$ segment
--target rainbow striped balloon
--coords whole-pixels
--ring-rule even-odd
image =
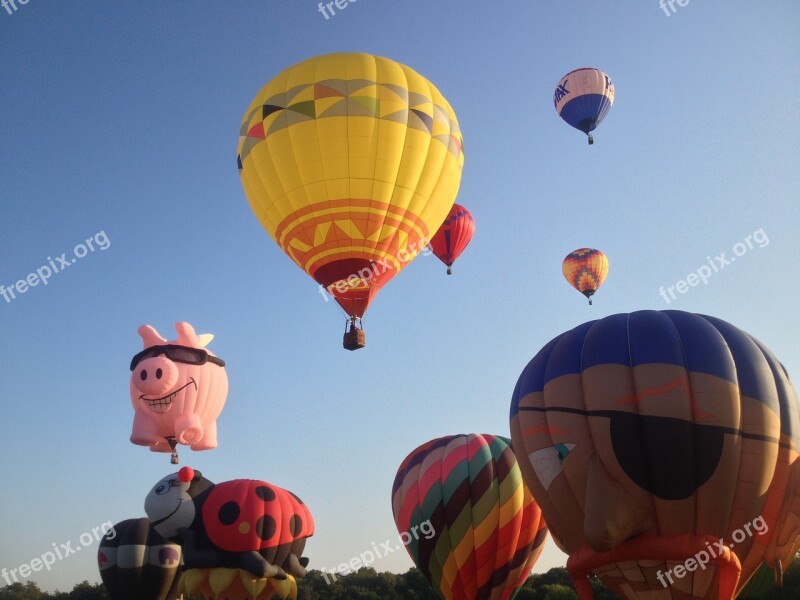
[[[607,276],[609,268],[609,263],[605,254],[599,250],[588,248],[581,248],[570,253],[566,256],[562,264],[562,273],[570,284],[589,299],[589,304],[592,304],[591,296],[596,292]]]
[[[447,600],[507,600],[524,583],[543,548],[547,531],[540,509],[524,482],[508,438],[485,434],[469,434],[443,437],[427,442],[412,452],[401,464],[394,481],[392,499],[395,522],[412,560],[427,578],[440,598]]]

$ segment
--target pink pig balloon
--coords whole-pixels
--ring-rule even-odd
[[[197,335],[190,323],[180,322],[175,325],[178,336],[178,340],[166,341],[151,325],[143,325],[138,330],[145,348],[133,358],[131,364],[130,394],[135,414],[131,438],[134,444],[148,446],[155,452],[173,452],[173,462],[177,462],[176,443],[188,445],[194,450],[214,449],[217,445],[217,433],[216,420],[225,404],[228,388],[228,381],[223,361],[204,348],[214,336],[209,334]]]

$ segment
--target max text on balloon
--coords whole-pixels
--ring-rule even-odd
[[[557,86],[554,96],[554,105],[558,106],[557,105],[559,100],[570,93],[566,86],[568,82],[568,79],[565,79],[562,83]]]

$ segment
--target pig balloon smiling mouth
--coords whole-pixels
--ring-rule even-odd
[[[197,384],[193,378],[190,378],[189,382],[180,388],[165,396],[158,398],[148,398],[143,394],[138,398],[143,401],[154,413],[166,413],[171,407],[173,402],[179,393],[192,384],[196,393],[197,389]]]
[[[217,448],[217,432],[216,421],[225,403],[228,390],[228,381],[225,369],[225,362],[206,348],[213,338],[212,334],[198,334],[188,322],[178,322],[175,327],[178,339],[168,341],[149,325],[143,325],[138,330],[144,348],[133,356],[130,365],[130,398],[135,413],[131,436],[132,443],[149,447],[153,452],[172,452],[172,463],[178,464],[177,444],[189,445],[193,451]]]

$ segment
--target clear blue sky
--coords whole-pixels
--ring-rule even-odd
[[[295,491],[313,509],[318,531],[306,548],[312,567],[331,568],[396,535],[390,504],[391,483],[402,459],[421,442],[447,434],[475,432],[507,435],[510,396],[522,368],[550,338],[587,320],[632,310],[677,308],[720,316],[764,341],[800,380],[798,250],[800,5],[790,0],[713,2],[693,0],[668,17],[655,0],[592,2],[358,0],[326,21],[313,0],[137,2],[31,0],[10,15],[0,8],[0,283],[8,287],[94,234],[104,232],[110,243],[8,303],[0,296],[0,567],[11,569],[102,524],[144,515],[143,499],[157,479],[173,470],[167,457],[128,442],[133,414],[128,395],[129,359],[141,347],[136,327],[148,322],[170,337],[179,319],[217,335],[210,347],[229,364],[230,394],[219,424],[220,448],[205,453],[182,452],[182,460],[214,480],[261,478]],[[263,232],[245,200],[236,169],[236,143],[242,114],[260,87],[281,70],[305,58],[334,51],[360,51],[383,55],[409,65],[434,82],[454,107],[464,133],[466,160],[458,201],[474,211],[477,236],[449,277],[434,257],[419,257],[381,292],[367,315],[368,348],[351,354],[341,349],[342,314]],[[555,85],[564,73],[584,65],[602,68],[614,79],[617,100],[591,145],[556,116],[551,100]],[[584,245],[603,249],[612,261],[609,277],[592,307],[561,278],[561,259]],[[668,305],[658,293],[759,230],[769,239]],[[81,579],[98,580],[94,544],[33,577],[44,589],[69,589]],[[412,561],[399,551],[373,565],[379,570],[406,571]],[[561,565],[566,559],[550,542],[535,570]]]

